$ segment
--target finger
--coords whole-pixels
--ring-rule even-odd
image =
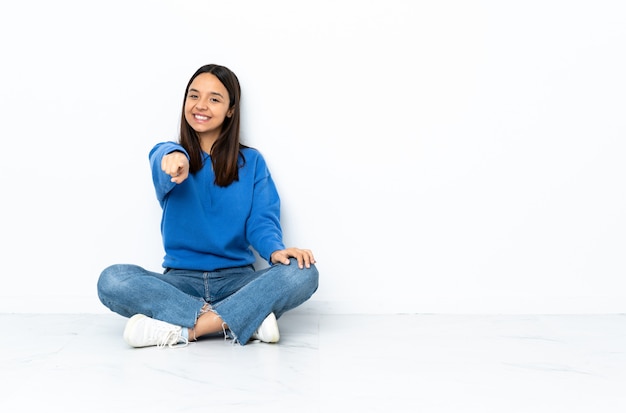
[[[304,264],[305,260],[303,255],[298,253],[296,258],[298,263],[298,267],[301,269],[304,268]]]
[[[306,250],[308,258],[309,258],[309,262],[312,264],[314,264],[316,261],[312,252],[313,251],[307,250]]]
[[[163,172],[168,175],[173,177],[174,176],[176,175],[176,171],[178,170],[178,166],[173,165],[170,161],[166,161],[162,167]]]
[[[171,179],[171,182],[173,182],[177,184],[179,184],[186,180],[188,177],[189,176],[188,171],[185,170],[180,173],[174,174]]]
[[[305,267],[310,269],[310,259],[306,251],[302,250],[301,250],[298,255],[297,260],[298,260],[299,268],[302,269]]]
[[[165,163],[163,169],[164,173],[165,173],[173,178],[183,176],[188,173],[187,167],[184,162],[178,162],[174,163],[174,162],[169,161]]]
[[[291,264],[290,263],[288,255],[284,252],[277,252],[274,258],[275,262],[277,263],[281,263],[287,265]]]
[[[306,268],[310,268],[311,264],[315,263],[314,262],[314,259],[311,251],[309,250],[302,250],[302,257],[304,264],[304,265]]]
[[[164,173],[173,177],[180,175],[187,169],[188,162],[186,158],[178,152],[174,152],[165,156],[162,158],[161,167]]]

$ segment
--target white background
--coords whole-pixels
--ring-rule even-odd
[[[147,153],[156,142],[176,139],[184,88],[193,71],[207,62],[227,65],[238,75],[243,87],[243,141],[264,153],[283,199],[283,222],[287,244],[314,250],[321,275],[320,289],[306,306],[328,312],[514,313],[597,313],[626,311],[626,185],[626,76],[626,4],[622,1],[384,1],[162,1],[110,0],[106,2],[15,0],[0,5],[0,129],[2,157],[0,312],[108,312],[96,298],[96,280],[102,268],[126,261],[159,271],[163,254],[159,232],[160,212],[150,180]]]

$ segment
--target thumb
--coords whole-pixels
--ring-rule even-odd
[[[289,265],[290,261],[288,256],[284,253],[279,253],[277,257],[277,260],[281,263],[287,265]]]
[[[276,263],[281,263],[287,265],[289,265],[290,261],[288,256],[283,252],[276,252],[273,258]]]

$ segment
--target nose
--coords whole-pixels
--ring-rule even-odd
[[[199,99],[196,103],[195,105],[196,109],[201,110],[206,110],[208,107],[208,103],[204,100]]]

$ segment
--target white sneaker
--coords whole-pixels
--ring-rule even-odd
[[[186,346],[189,341],[182,336],[182,327],[148,317],[142,314],[136,314],[129,319],[124,330],[124,339],[131,347],[140,347],[155,346],[162,348],[166,346],[175,347],[179,345]]]
[[[264,320],[252,336],[251,338],[254,340],[259,340],[268,343],[275,343],[279,341],[280,335],[278,327],[277,320],[274,313],[270,313]]]

